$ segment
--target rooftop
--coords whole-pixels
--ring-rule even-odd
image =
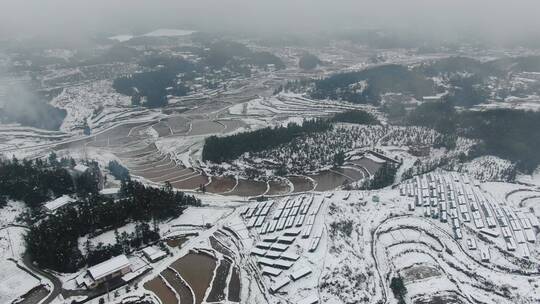
[[[77,164],[73,169],[78,172],[82,173],[86,172],[89,168],[88,166],[81,164]]]
[[[153,261],[157,260],[167,255],[168,254],[164,251],[160,249],[153,246],[150,246],[143,249],[142,250],[146,257]]]
[[[74,199],[69,196],[65,195],[62,196],[57,198],[44,204],[44,206],[47,210],[52,211],[53,211],[71,202],[75,201]]]
[[[94,280],[98,280],[122,269],[131,265],[130,261],[129,261],[125,255],[119,255],[101,263],[91,267],[87,269],[89,273]]]

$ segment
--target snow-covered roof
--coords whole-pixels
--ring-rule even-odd
[[[264,256],[266,252],[266,250],[254,247],[254,248],[251,249],[251,254],[262,256]]]
[[[77,164],[73,169],[78,172],[82,173],[86,172],[89,168],[88,166],[81,164]]]
[[[294,272],[290,275],[292,279],[296,281],[297,280],[311,273],[312,272],[310,268],[306,267],[299,269]]]
[[[49,211],[53,211],[71,202],[75,201],[74,199],[67,195],[63,195],[63,196],[57,198],[44,204],[44,207]]]
[[[295,261],[299,259],[299,255],[293,252],[289,251],[285,252],[284,251],[281,255],[281,258],[289,260],[291,260]]]
[[[150,246],[143,249],[142,250],[142,251],[145,255],[148,258],[152,261],[154,261],[166,256],[166,252],[153,246]]]
[[[104,188],[106,189],[102,189],[99,193],[103,195],[112,195],[117,194],[120,190],[120,188]]]
[[[290,278],[286,277],[282,278],[277,280],[276,281],[273,286],[271,286],[272,293],[273,292],[275,292],[279,290],[290,283]]]
[[[272,267],[264,266],[261,270],[263,274],[266,274],[274,276],[279,276],[277,275],[281,274],[282,270],[278,269]]]
[[[297,304],[314,304],[319,302],[319,300],[318,295],[314,294],[311,295],[297,302]]]
[[[101,263],[91,267],[87,269],[89,273],[94,280],[98,280],[120,270],[130,266],[131,264],[125,255],[119,255]]]

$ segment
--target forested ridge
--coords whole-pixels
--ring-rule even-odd
[[[111,162],[110,169],[122,182],[119,199],[115,200],[103,197],[98,193],[103,176],[96,161],[86,161],[87,169],[83,172],[74,170],[76,163],[72,158],[59,158],[53,153],[46,159],[27,160],[9,159],[0,159],[0,205],[5,205],[7,200],[21,200],[30,208],[30,212],[23,217],[30,227],[25,237],[27,254],[41,267],[63,272],[73,272],[85,265],[93,265],[116,255],[129,252],[143,245],[160,239],[158,225],[151,227],[149,223],[157,223],[166,219],[179,216],[187,206],[197,206],[202,203],[193,196],[175,191],[168,182],[163,188],[148,187],[139,182],[130,180],[128,171],[117,163]],[[115,243],[108,245],[98,244],[94,246],[88,242],[85,246],[85,255],[81,252],[78,241],[80,237],[94,235],[124,226],[129,223],[135,223],[135,232],[118,234]],[[70,195],[74,201],[51,212],[44,209],[43,204],[62,195]]]
[[[455,134],[481,140],[480,144],[473,153],[477,155],[493,155],[516,162],[520,170],[529,173],[536,169],[540,163],[540,132],[540,112],[507,109],[500,109],[480,111],[456,111],[452,102],[444,102],[440,103],[427,103],[418,107],[407,116],[407,124],[426,126],[445,134]]]
[[[335,114],[331,120],[334,122],[343,122],[348,123],[361,124],[372,125],[380,123],[378,119],[372,114],[365,111],[359,110],[350,110],[345,112]]]
[[[201,47],[193,47],[188,50],[201,59],[199,61],[192,61],[177,57],[158,55],[153,55],[142,58],[139,62],[144,71],[116,78],[113,83],[113,88],[119,93],[132,97],[132,104],[153,108],[166,106],[168,102],[167,96],[186,96],[190,91],[188,82],[200,77],[214,78],[213,72],[218,71],[220,77],[232,77],[231,72],[239,75],[250,76],[251,72],[250,66],[264,68],[272,64],[277,69],[281,69],[286,66],[280,58],[271,53],[263,51],[253,51],[241,43],[223,40],[212,42],[207,42]],[[213,81],[211,87],[217,86]]]
[[[420,73],[400,65],[390,64],[375,67],[361,71],[336,74],[324,79],[315,82],[315,87],[311,93],[311,97],[318,99],[327,99],[342,100],[355,103],[362,103],[379,104],[382,94],[389,92],[398,92],[409,93],[419,99],[423,96],[433,94],[435,86],[433,82]]]
[[[219,163],[233,160],[246,152],[257,152],[276,147],[281,144],[287,143],[296,137],[301,136],[308,133],[321,132],[331,129],[332,127],[331,123],[323,119],[305,120],[301,126],[295,123],[290,123],[285,127],[269,127],[253,131],[240,133],[233,135],[223,137],[213,136],[206,138],[203,149],[202,157],[204,161],[210,161]]]
[[[151,230],[148,222],[156,222],[179,216],[187,206],[195,206],[200,205],[200,201],[194,197],[183,193],[174,191],[169,184],[160,189],[146,186],[136,181],[123,182],[121,189],[121,199],[115,201],[97,196],[82,199],[58,210],[32,225],[28,233],[25,237],[27,252],[36,263],[41,267],[63,272],[72,272],[85,265],[98,263],[120,253],[126,253],[146,243],[159,239],[157,224]],[[109,245],[99,245],[94,248],[89,244],[85,245],[86,255],[83,255],[78,246],[79,237],[90,235],[122,227],[130,222],[136,222],[138,227],[135,234],[118,236],[115,244]]]
[[[76,194],[85,195],[98,192],[99,177],[101,173],[96,162],[86,162],[89,168],[86,172],[76,175],[71,173],[76,164],[73,159],[67,158],[57,159],[56,154],[51,154],[47,160],[41,159],[32,160],[26,159],[20,160],[16,158],[4,160],[0,158],[0,196],[10,199],[24,201],[28,207],[35,209],[40,208],[43,203],[65,194]]]
[[[161,107],[167,104],[167,95],[183,96],[187,94],[189,90],[182,82],[177,81],[177,74],[182,73],[194,72],[195,65],[188,61],[179,58],[157,57],[149,57],[142,61],[140,64],[149,68],[153,68],[155,70],[133,74],[115,79],[113,83],[113,88],[118,92],[132,97],[132,103],[136,105],[140,104],[142,97],[146,97],[146,102],[142,105],[153,108],[157,107]]]

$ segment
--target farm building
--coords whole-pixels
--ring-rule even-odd
[[[166,252],[154,246],[150,246],[143,249],[142,250],[142,251],[144,255],[149,261],[153,263],[165,257],[167,254]]]
[[[116,199],[119,197],[120,189],[121,188],[104,188],[106,189],[102,189],[99,193],[103,196],[109,198]]]
[[[52,212],[76,200],[70,197],[71,196],[64,195],[62,196],[57,198],[44,204],[44,207],[47,212]]]
[[[101,263],[91,267],[87,271],[92,281],[88,287],[90,288],[94,288],[103,283],[122,276],[130,272],[131,272],[131,263],[125,255],[119,255]]]

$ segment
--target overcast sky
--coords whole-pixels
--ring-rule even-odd
[[[179,27],[208,30],[223,29],[244,29],[267,31],[284,31],[327,30],[370,26],[375,27],[405,28],[420,32],[430,32],[435,30],[443,32],[480,32],[490,36],[505,38],[517,35],[530,35],[532,40],[539,37],[535,35],[540,31],[540,0],[145,0],[0,0],[0,39],[7,37],[56,34],[68,37],[80,35],[92,35],[106,32],[119,34],[128,31],[144,30],[154,27]]]

